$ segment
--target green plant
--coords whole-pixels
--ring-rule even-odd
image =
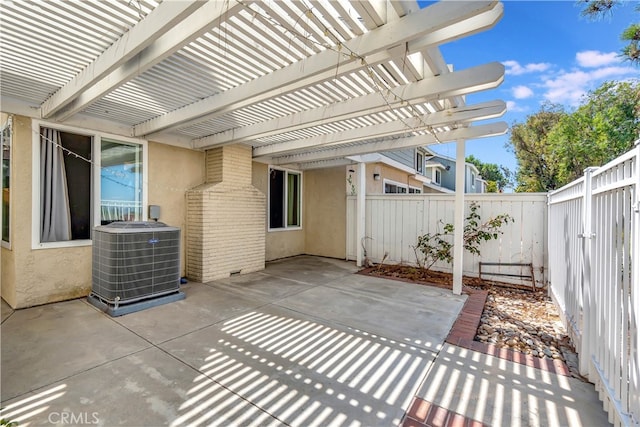
[[[452,262],[453,258],[451,251],[453,244],[446,238],[453,233],[453,224],[444,224],[444,232],[428,233],[417,237],[417,243],[413,248],[418,266],[423,269],[428,270],[438,261],[444,261],[448,263]]]
[[[464,231],[463,235],[464,249],[472,254],[480,256],[480,245],[483,241],[487,241],[498,238],[498,235],[503,234],[502,227],[510,222],[516,222],[509,214],[501,214],[489,219],[486,223],[481,223],[481,217],[478,212],[479,208],[477,202],[472,202],[470,206],[470,212],[465,221]],[[453,226],[450,228],[453,230]]]
[[[503,233],[501,228],[514,220],[509,214],[501,214],[491,218],[487,221],[483,223],[479,212],[479,206],[476,202],[472,202],[470,206],[470,211],[468,215],[465,219],[465,224],[463,234],[463,245],[465,250],[473,254],[480,256],[480,247],[482,242],[497,239],[499,235]],[[452,252],[453,244],[451,241],[454,230],[453,224],[448,223],[443,225],[443,232],[429,233],[418,236],[416,245],[412,247],[416,257],[416,261],[419,267],[428,271],[437,261],[443,261],[449,264],[453,263],[453,257]]]
[[[19,425],[20,424],[16,421],[12,421],[8,420],[3,417],[4,418],[0,418],[0,426],[13,427],[15,427]]]
[[[354,183],[353,184],[353,179],[351,174],[349,174],[347,178],[347,182],[349,186],[350,190],[350,195],[353,196],[357,195],[356,187]]]

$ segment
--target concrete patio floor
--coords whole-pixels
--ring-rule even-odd
[[[81,299],[15,311],[2,302],[1,353],[1,393],[2,417],[20,422],[19,426],[48,425],[75,425],[180,426],[191,425],[392,426],[417,424],[404,416],[411,406],[416,419],[425,411],[415,403],[429,402],[443,409],[440,419],[420,420],[425,425],[454,424],[454,413],[490,425],[607,425],[607,419],[592,385],[445,344],[444,340],[467,298],[442,289],[356,275],[354,264],[325,258],[301,256],[268,264],[264,271],[204,284],[192,283],[183,286],[187,299],[113,319]]]

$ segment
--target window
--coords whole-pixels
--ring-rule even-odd
[[[419,188],[410,186],[409,189],[409,194],[421,194],[422,192],[423,191]]]
[[[64,127],[51,127],[34,123],[34,166],[34,247],[69,246],[90,243],[92,227],[116,221],[140,221],[145,219],[143,209],[145,193],[144,186],[146,170],[144,166],[145,144],[141,141],[121,141],[119,136],[113,138]]]
[[[2,207],[0,224],[2,224],[2,228],[1,235],[3,244],[9,244],[10,240],[10,203],[11,199],[10,188],[11,164],[11,150],[12,128],[12,119],[10,116],[7,121],[0,130],[0,144],[2,148],[2,164],[1,168],[2,176]]]
[[[476,176],[474,172],[471,172],[471,188],[475,188]]]
[[[107,224],[114,221],[137,221],[142,220],[142,174],[143,170],[142,157],[142,145],[125,143],[109,139],[102,139],[101,147],[101,224]]]
[[[442,171],[436,168],[434,171],[434,181],[437,185],[441,185],[442,177]]]
[[[384,193],[387,194],[405,194],[408,192],[408,188],[406,185],[392,181],[388,180],[384,180]]]
[[[269,168],[269,229],[276,229],[299,228],[301,225],[301,173],[272,168]]]
[[[416,153],[416,170],[418,174],[424,175],[424,156],[422,152],[418,151]]]

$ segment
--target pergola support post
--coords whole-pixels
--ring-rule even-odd
[[[356,215],[356,240],[357,248],[356,265],[361,268],[364,264],[365,255],[363,246],[365,241],[365,223],[366,183],[366,165],[363,161],[356,165],[357,177]]]
[[[456,144],[456,163],[455,186],[454,221],[453,265],[453,293],[460,296],[462,292],[463,262],[464,251],[463,242],[464,225],[465,181],[465,139],[459,139]]]

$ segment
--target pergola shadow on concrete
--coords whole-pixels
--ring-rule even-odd
[[[264,200],[240,188],[249,186],[252,162],[300,171],[358,164],[358,192],[365,195],[363,155],[458,140],[460,165],[464,163],[463,140],[499,135],[507,131],[506,122],[476,123],[503,115],[507,105],[499,99],[468,105],[464,96],[497,87],[504,79],[504,66],[495,62],[454,71],[444,59],[438,46],[490,29],[502,18],[503,6],[499,1],[438,2],[422,9],[413,1],[380,0],[298,1],[175,1],[139,0],[75,3],[39,2],[3,2],[0,6],[2,67],[0,71],[2,112],[32,119],[32,132],[37,135],[43,127],[69,127],[89,129],[95,139],[100,132],[211,153],[204,187],[191,188],[187,203],[204,207],[202,199],[212,195],[212,183],[238,187],[233,199],[246,201],[230,218],[251,210],[256,217],[263,216]],[[243,266],[226,265],[208,275],[206,262],[212,249],[187,246],[187,275],[203,282],[237,270],[254,271],[262,267],[265,258],[256,257]],[[209,215],[207,207],[186,213],[191,236],[205,233],[201,220]],[[264,239],[263,227],[253,218],[240,225],[256,227],[245,246]],[[30,298],[11,297],[14,307],[43,302],[49,295]],[[33,215],[32,249],[41,247],[37,235],[38,213]],[[248,148],[248,155],[241,151],[221,150],[230,146]],[[460,225],[463,217],[460,203],[456,223]],[[153,163],[144,168],[157,176]],[[164,193],[178,190],[166,184]],[[7,287],[6,294],[22,293]],[[81,293],[81,283],[71,293]],[[460,293],[460,279],[454,291]]]
[[[301,425],[398,425],[465,300],[441,289],[391,282],[355,274],[354,264],[321,258],[301,257],[270,264],[265,271],[204,284],[191,283],[184,287],[186,300],[111,319],[81,299],[13,312],[2,324],[2,415],[26,426],[60,422],[59,417],[65,413],[104,425]]]
[[[112,319],[81,299],[15,311],[2,306],[2,416],[23,426],[50,424],[85,424],[141,426],[253,425],[330,426],[465,425],[606,425],[606,417],[590,384],[443,343],[466,298],[443,289],[352,274],[357,270],[351,263],[323,258],[303,256],[268,264],[266,271],[203,284],[193,283],[184,286],[187,299]]]

